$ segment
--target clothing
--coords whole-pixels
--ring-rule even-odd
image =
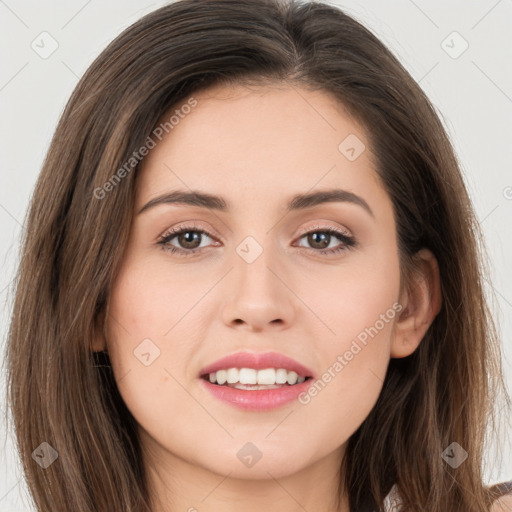
[[[400,507],[401,502],[397,487],[398,486],[394,485],[386,497],[384,501],[384,508],[386,512],[399,512],[401,505]]]
[[[400,496],[398,492],[397,486],[395,485],[386,497],[384,501],[384,508],[385,512],[400,512],[401,508],[401,501]],[[509,481],[494,485],[491,489],[500,495],[512,495],[512,481]]]

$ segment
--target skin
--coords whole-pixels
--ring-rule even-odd
[[[491,512],[512,512],[512,496],[505,496],[495,501],[493,505]]]
[[[306,510],[348,512],[346,495],[335,507],[340,465],[347,441],[366,418],[379,396],[390,357],[405,357],[415,350],[440,307],[438,270],[435,259],[426,249],[419,254],[420,270],[402,290],[392,202],[379,182],[366,133],[328,93],[281,84],[257,88],[217,86],[194,95],[199,104],[147,155],[138,179],[135,214],[127,249],[110,297],[105,336],[97,336],[96,350],[108,349],[121,395],[139,425],[155,510],[161,512],[188,511],[287,511]],[[210,396],[197,376],[201,368],[224,356],[243,350],[258,352],[278,351],[298,361],[320,376],[346,352],[359,334],[374,323],[397,303],[402,308],[306,406],[295,401],[271,412],[250,412],[236,409]],[[223,196],[230,206],[229,213],[188,205],[162,204],[138,213],[148,201],[179,187]],[[284,212],[291,195],[339,187],[363,197],[374,214],[350,202],[325,203],[303,211]],[[171,228],[193,225],[203,231],[199,253],[187,258],[164,250],[158,239]],[[356,239],[357,245],[332,255],[317,252],[323,247],[303,234],[330,227],[344,231]],[[249,265],[235,249],[249,235],[264,249],[261,255]],[[355,134],[367,148],[352,162],[337,147],[350,134]],[[138,345],[149,337],[161,353],[148,367],[133,355]],[[263,455],[250,469],[240,462],[236,454],[249,440]],[[169,244],[186,251],[184,240],[177,237]],[[328,248],[344,246],[332,235]]]

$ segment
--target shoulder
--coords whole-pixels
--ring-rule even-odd
[[[490,512],[512,512],[512,481],[495,485],[490,488],[492,494],[500,496],[494,500],[490,509]],[[401,510],[401,501],[396,484],[386,497],[384,501],[384,508],[385,512],[395,512]]]
[[[499,497],[494,500],[490,509],[490,512],[512,512],[512,481],[494,485],[489,489],[494,496],[498,495]],[[384,501],[384,508],[385,512],[392,512],[399,511],[401,507],[401,500],[399,495],[397,486],[394,485]]]
[[[503,496],[495,501],[494,502],[491,508],[491,512],[512,512],[512,495],[506,495],[508,496]]]
[[[491,492],[497,493],[500,497],[495,500],[492,505],[490,512],[512,512],[512,481],[510,481],[495,485],[491,488]]]

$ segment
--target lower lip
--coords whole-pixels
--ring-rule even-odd
[[[226,386],[220,386],[209,382],[208,380],[201,378],[202,383],[210,393],[217,398],[239,409],[255,411],[260,411],[273,410],[297,399],[300,394],[306,391],[314,379],[310,378],[299,384],[291,386],[284,386],[280,388],[264,390],[242,390]]]

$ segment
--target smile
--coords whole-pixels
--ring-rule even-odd
[[[246,410],[261,411],[268,411],[282,406],[296,399],[298,395],[306,390],[313,380],[313,372],[293,359],[278,353],[256,353],[240,352],[221,359],[201,370],[200,375],[202,385],[216,398],[234,407]]]

